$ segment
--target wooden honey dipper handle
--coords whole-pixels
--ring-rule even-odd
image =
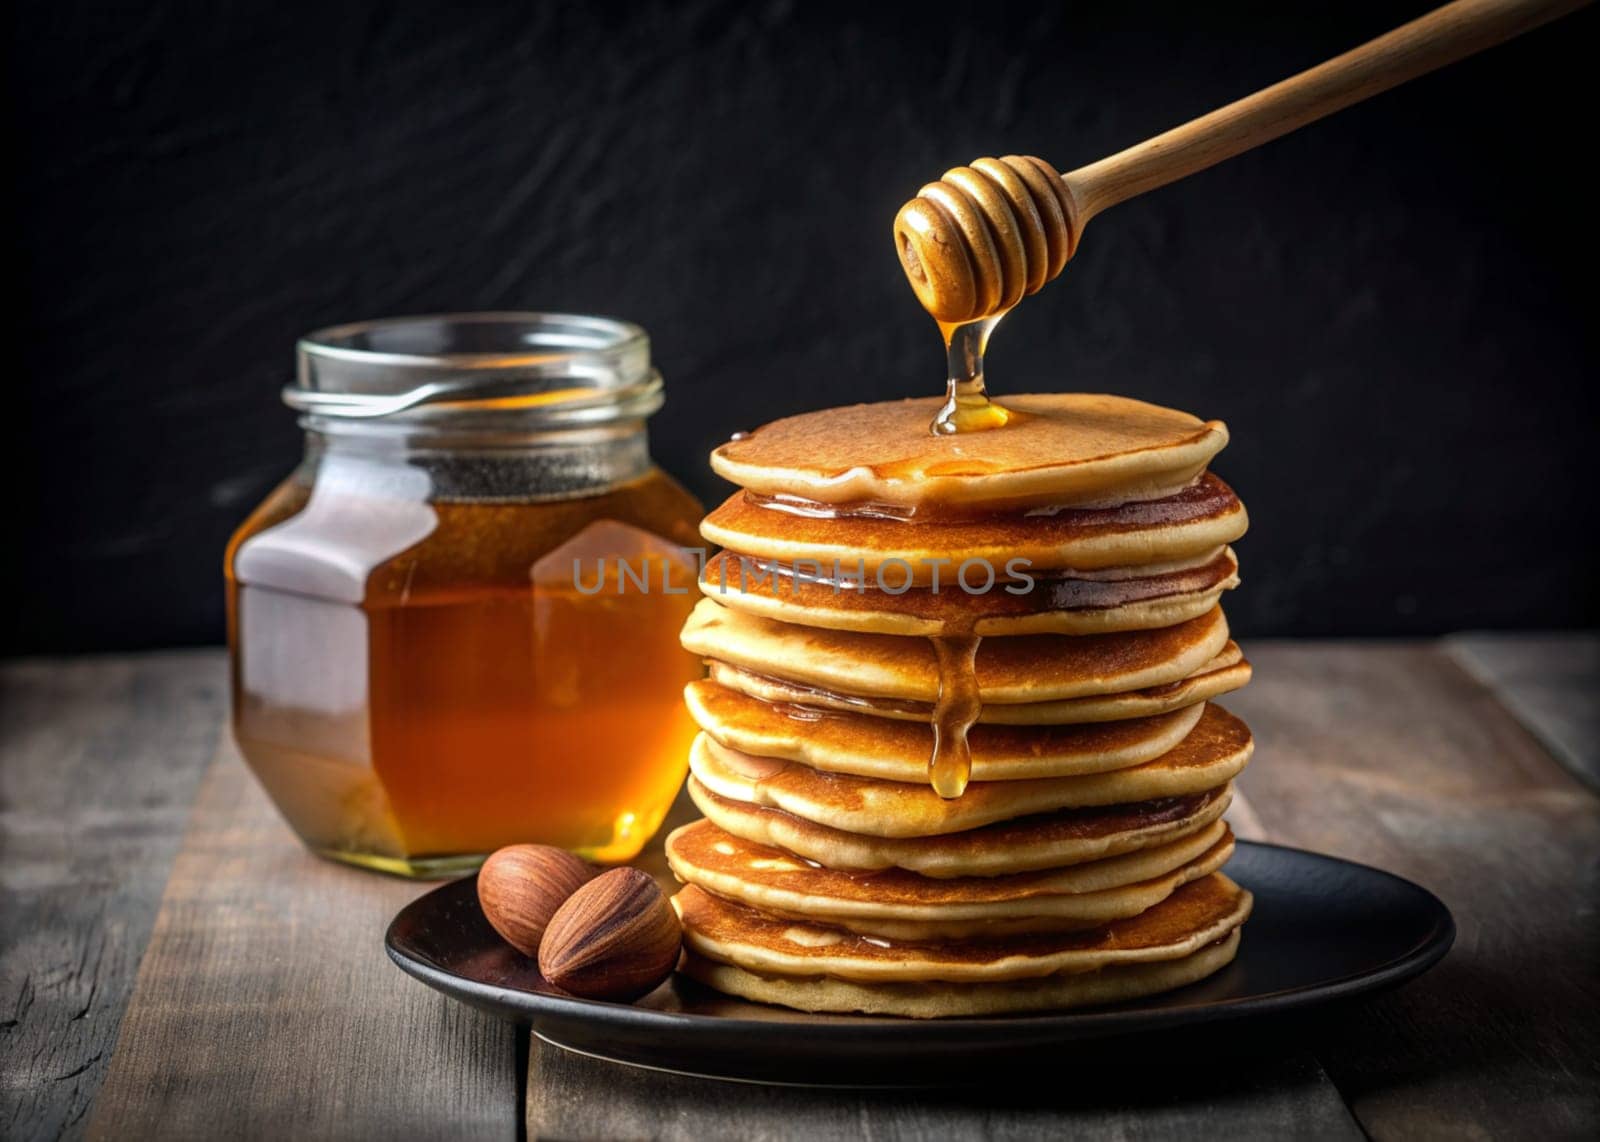
[[[1065,175],[1065,180],[1080,209],[1080,224],[1108,207],[1211,166],[1409,80],[1491,47],[1584,5],[1588,0],[1457,0],[1346,53],[1136,145]]]
[[[921,301],[938,320],[951,323],[975,320],[1001,312],[1057,275],[1076,248],[1086,221],[1113,205],[1216,164],[1401,83],[1481,51],[1586,5],[1590,0],[1457,0],[1333,59],[1131,147],[1061,176],[1044,160],[1021,156],[979,160],[946,173],[942,181],[927,185],[895,218],[896,245],[909,278]]]

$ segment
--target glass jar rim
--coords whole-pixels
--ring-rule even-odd
[[[535,429],[645,418],[662,405],[662,379],[650,363],[649,337],[638,324],[606,317],[539,312],[493,311],[389,318],[336,325],[307,334],[297,342],[297,381],[283,390],[283,401],[312,420],[383,420],[413,422],[488,418]]]

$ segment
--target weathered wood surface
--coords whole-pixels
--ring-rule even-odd
[[[1600,634],[1563,632],[1530,634],[1505,632],[1457,635],[1443,641],[1446,651],[1486,687],[1566,766],[1594,789],[1600,792]]]
[[[271,1139],[516,1138],[520,1082],[517,1039],[512,1028],[407,980],[386,960],[381,937],[392,915],[422,889],[416,884],[326,862],[307,854],[283,823],[228,742],[206,776],[179,856],[174,865],[89,1133],[90,1138]]]
[[[1597,920],[1600,800],[1557,763],[1491,693],[1437,646],[1413,644],[1264,645],[1250,648],[1256,680],[1227,703],[1250,723],[1258,741],[1256,760],[1242,781],[1271,838],[1375,865],[1415,880],[1439,894],[1455,914],[1459,934],[1453,952],[1432,972],[1391,994],[1328,1009],[1309,1044],[1367,1132],[1376,1138],[1591,1138],[1600,1134],[1600,930]]]
[[[1165,1050],[1148,1043],[1096,1048],[1092,1054],[1070,1058],[1045,1057],[1006,1086],[914,1090],[866,1091],[790,1088],[689,1078],[606,1063],[534,1041],[528,1080],[528,1138],[678,1139],[684,1142],[761,1142],[782,1139],[1025,1139],[1059,1137],[1106,1137],[1124,1139],[1361,1139],[1363,1135],[1333,1085],[1311,1057],[1289,1040],[1291,1024],[1274,1033],[1185,1038],[1186,1050]]]
[[[113,1042],[200,777],[215,748],[224,700],[223,657],[216,650],[88,659],[16,661],[0,665],[0,1138],[77,1138],[109,1064]]]
[[[1581,1137],[1600,1124],[1600,1029],[1595,854],[1600,852],[1600,801],[1545,750],[1593,754],[1593,679],[1582,674],[1600,640],[1502,646],[1497,672],[1464,663],[1460,639],[1443,644],[1252,644],[1257,681],[1228,703],[1255,728],[1259,752],[1243,786],[1265,836],[1390,868],[1437,891],[1456,912],[1461,938],[1445,963],[1400,991],[1296,1020],[1238,1025],[1191,1049],[1142,1041],[1081,1059],[1041,1059],[1036,1082],[1011,1089],[898,1092],[811,1091],[710,1082],[620,1067],[532,1044],[524,1118],[529,1137],[1027,1137],[1076,1131],[1150,1137]],[[194,809],[93,1121],[94,1136],[514,1137],[520,1081],[514,1033],[405,979],[384,959],[379,942],[386,919],[420,888],[307,857],[226,746]],[[5,666],[1,819],[5,1003],[4,1137],[78,1134],[115,1038],[115,1023],[200,762],[217,738],[222,716],[220,655],[201,653]]]

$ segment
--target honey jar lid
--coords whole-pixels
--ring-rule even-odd
[[[297,343],[297,380],[283,391],[284,403],[311,418],[432,420],[446,416],[506,416],[535,420],[542,427],[576,426],[647,417],[663,402],[661,375],[651,366],[648,336],[639,325],[609,317],[532,312],[485,312],[391,318],[328,327],[305,336]]]

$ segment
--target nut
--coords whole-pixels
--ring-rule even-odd
[[[681,930],[678,916],[653,878],[640,870],[623,867],[603,873],[574,892],[550,921],[539,949],[539,969],[547,981],[566,992],[586,998],[631,1001],[651,991],[674,971],[681,953]]]
[[[595,870],[582,859],[562,849],[544,845],[522,844],[500,848],[485,861],[478,875],[477,889],[480,905],[490,924],[507,942],[528,957],[537,957],[541,940],[552,917],[568,898],[595,875]]]

